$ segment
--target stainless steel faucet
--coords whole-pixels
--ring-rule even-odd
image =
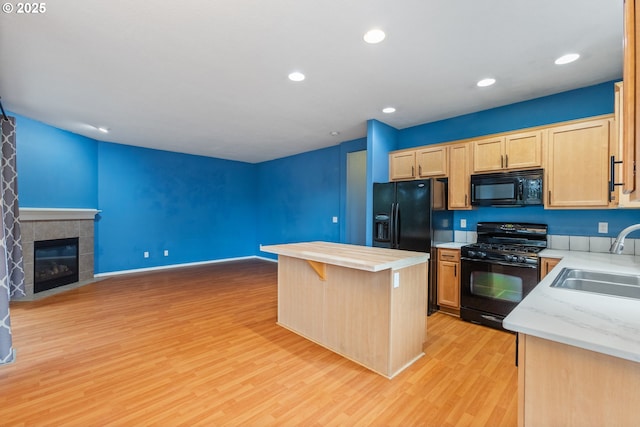
[[[611,247],[609,252],[613,254],[621,254],[623,250],[625,237],[632,232],[640,229],[640,224],[636,224],[627,227],[621,231],[614,241]]]

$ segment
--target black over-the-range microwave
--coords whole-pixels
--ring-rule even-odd
[[[475,206],[522,206],[539,205],[543,204],[543,169],[497,173],[471,175],[471,204]]]

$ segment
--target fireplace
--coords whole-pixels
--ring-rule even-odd
[[[36,241],[34,241],[34,293],[37,293],[79,281],[79,237],[68,238]]]

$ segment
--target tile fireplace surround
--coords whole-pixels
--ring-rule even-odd
[[[94,227],[95,215],[101,211],[93,209],[57,209],[35,208],[20,208],[20,221],[25,273],[25,290],[26,296],[16,300],[32,300],[58,293],[89,283],[96,281],[94,277]],[[34,241],[54,239],[70,238],[79,237],[79,281],[52,289],[34,294]]]

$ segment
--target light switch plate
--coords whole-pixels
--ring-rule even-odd
[[[467,226],[467,220],[465,219],[461,219],[460,222],[460,227],[462,228],[466,228]]]
[[[394,272],[393,275],[393,287],[398,289],[400,282],[399,272]]]
[[[608,222],[599,222],[598,225],[598,233],[602,233],[604,234],[608,233]]]
[[[338,218],[337,216],[333,216],[332,218],[332,222],[334,223],[338,223]]]

